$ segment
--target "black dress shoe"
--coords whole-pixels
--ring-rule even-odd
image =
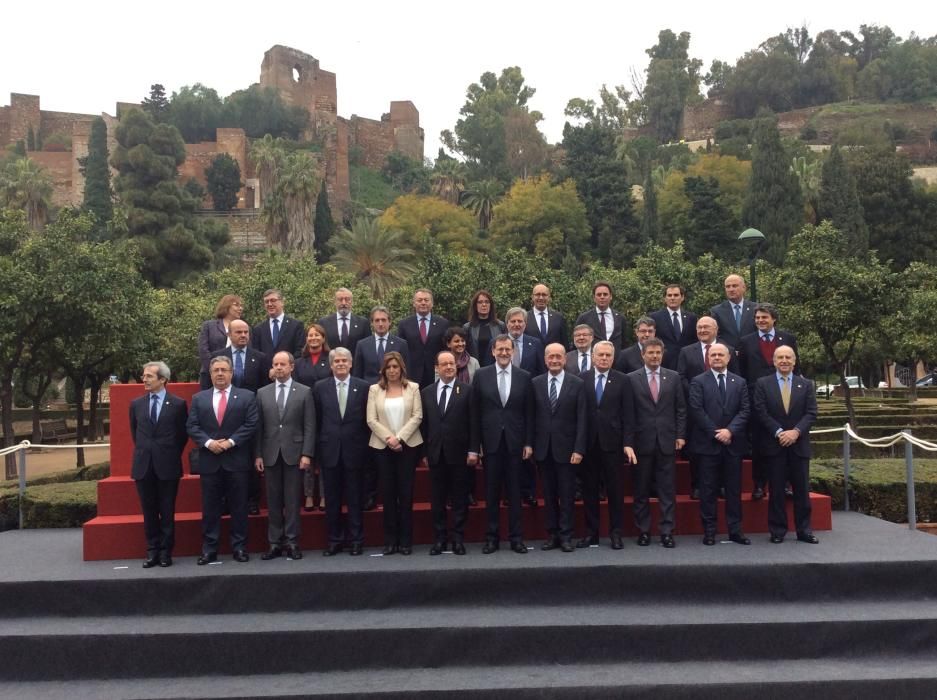
[[[398,551],[401,555],[408,556],[412,554],[412,547],[408,545],[403,545],[398,547]]]
[[[169,568],[173,563],[171,555],[167,554],[161,554],[159,560],[159,566],[163,568]]]
[[[741,533],[737,533],[731,534],[729,536],[730,541],[742,545],[751,545],[751,540]]]
[[[718,493],[718,498],[719,498],[724,500],[726,496],[725,489],[724,487],[720,487]]]
[[[389,544],[384,546],[382,553],[385,556],[389,556],[394,554],[398,551],[396,545]]]
[[[259,505],[255,503],[251,503],[248,507],[248,515],[260,515]]]
[[[489,540],[484,545],[482,551],[485,554],[490,554],[498,550],[500,546],[498,542]]]
[[[538,503],[537,499],[533,495],[525,497],[524,496],[523,503],[530,507],[537,507]]]
[[[599,538],[595,536],[588,536],[581,539],[576,543],[575,548],[586,548],[590,546],[599,544]]]
[[[439,542],[434,543],[429,552],[430,555],[433,556],[441,555],[445,548],[445,543]]]
[[[819,542],[817,537],[811,533],[797,533],[797,541],[813,544],[818,544]]]
[[[793,492],[792,487],[788,486],[785,489],[785,497],[789,498],[793,498]]]
[[[611,548],[614,550],[620,550],[624,548],[622,537],[618,534],[612,534],[610,540],[611,538]]]
[[[233,554],[233,560],[239,563],[245,563],[249,561],[249,557],[248,553],[244,550],[236,550]]]
[[[710,546],[715,545],[715,536],[712,534],[705,534],[702,541],[703,545]]]
[[[637,544],[640,546],[650,546],[650,535],[646,532],[641,532],[637,540]]]
[[[575,493],[574,497],[574,501],[577,502],[581,502],[583,501],[583,497],[582,492],[577,490]]]
[[[363,545],[360,543],[356,543],[351,546],[349,553],[352,556],[359,556],[363,554]]]
[[[282,552],[279,546],[271,546],[265,553],[261,555],[261,559],[265,561],[274,559],[280,557]]]
[[[521,541],[511,542],[511,550],[516,553],[520,554],[524,554],[528,553],[527,546]]]
[[[784,536],[782,535],[776,535],[772,534],[770,537],[770,542],[774,544],[780,544],[784,542]]]
[[[699,500],[700,498],[700,492],[698,488],[692,488],[691,491],[690,498],[693,500]]]
[[[333,556],[343,551],[343,544],[333,544],[323,551],[323,556]]]
[[[302,552],[299,547],[295,545],[290,545],[287,549],[286,555],[288,560],[300,560],[303,556]]]
[[[560,542],[558,538],[553,538],[545,541],[541,546],[541,551],[549,551],[560,547]]]
[[[458,555],[466,555],[466,548],[462,542],[457,542],[452,545],[452,550],[453,554]]]
[[[672,535],[661,535],[660,539],[661,545],[665,548],[675,548],[675,542]]]
[[[765,494],[764,489],[760,486],[755,486],[752,492],[751,496],[752,500],[760,500],[764,498]]]
[[[217,561],[217,553],[211,553],[209,554],[204,554],[200,555],[197,561],[197,565],[201,566],[209,564]]]
[[[477,504],[477,500],[474,495],[475,494],[469,493],[467,497],[467,505],[471,507],[472,506],[476,506]]]
[[[563,540],[560,546],[562,553],[570,553],[574,551],[575,547],[570,540]]]
[[[147,569],[152,568],[157,566],[159,562],[159,558],[157,554],[153,556],[149,556],[144,560],[142,564],[142,568]]]
[[[373,497],[371,497],[366,500],[362,510],[369,511],[375,509],[376,505],[376,499]]]

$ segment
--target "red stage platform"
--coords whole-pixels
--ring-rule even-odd
[[[98,482],[98,516],[85,524],[83,530],[84,560],[104,560],[143,557],[145,548],[139,503],[130,473],[133,447],[129,432],[129,403],[144,392],[141,384],[111,386],[111,445],[110,452],[111,476]],[[177,501],[175,555],[198,555],[201,551],[199,478],[189,474],[187,459]],[[687,462],[679,462],[677,472],[677,493],[676,534],[702,534],[697,503],[689,497],[690,487],[689,468]],[[427,469],[418,469],[415,482],[414,539],[416,544],[432,544],[433,536],[429,503],[429,475]],[[767,532],[768,500],[752,501],[750,466],[747,462],[743,468],[743,529],[747,533]],[[302,513],[302,548],[315,549],[324,547],[327,539],[324,512]],[[542,501],[540,508],[523,508],[525,537],[532,540],[546,538]],[[814,530],[831,530],[831,502],[828,496],[811,494]],[[249,547],[250,551],[264,551],[266,547],[266,513],[262,508],[260,516],[250,516]],[[383,545],[382,514],[379,508],[365,514],[365,534],[367,547]],[[466,541],[484,541],[484,503],[480,502],[470,513],[466,534]],[[636,535],[631,520],[631,480],[626,478],[625,524],[629,535]],[[198,389],[197,384],[171,384],[168,391],[189,400]],[[576,503],[577,534],[584,533],[584,514],[581,503]],[[603,537],[607,523],[606,505],[603,501],[601,506]],[[502,531],[507,532],[507,509],[502,507]],[[720,532],[725,532],[723,510],[719,507]],[[656,522],[656,500],[652,499],[653,519]],[[223,548],[227,542],[227,532],[223,531],[221,541]],[[481,493],[482,478],[479,474],[477,494]]]

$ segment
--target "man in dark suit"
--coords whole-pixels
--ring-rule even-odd
[[[381,365],[385,352],[395,351],[400,353],[404,361],[408,375],[411,369],[409,346],[403,339],[389,332],[391,323],[389,309],[385,306],[380,305],[374,307],[370,313],[370,322],[373,333],[361,339],[353,352],[353,376],[363,379],[370,385],[378,382]]]
[[[352,313],[353,303],[353,295],[349,289],[342,287],[335,292],[335,301],[336,313],[319,318],[318,323],[326,329],[326,337],[330,348],[344,347],[350,350],[354,355],[358,341],[369,335],[369,327],[367,318]]]
[[[618,351],[625,347],[624,316],[610,308],[613,296],[610,284],[604,281],[598,281],[592,287],[594,307],[582,313],[577,317],[575,325],[584,323],[593,328],[596,340],[610,340]]]
[[[188,439],[186,430],[187,408],[184,400],[167,392],[166,385],[171,375],[169,367],[163,362],[151,362],[143,366],[142,381],[147,393],[131,402],[129,411],[130,431],[134,446],[131,476],[134,480],[141,505],[147,550],[143,568],[171,566],[174,541],[174,525],[175,503],[182,471],[181,455]]]
[[[644,342],[650,338],[656,337],[656,321],[648,316],[642,316],[636,322],[634,328],[637,340],[634,344],[617,353],[614,368],[626,375],[645,366],[642,355]],[[665,346],[665,358],[667,353]]]
[[[544,347],[551,343],[557,342],[563,345],[564,349],[569,347],[568,333],[565,318],[561,313],[548,307],[551,301],[551,289],[544,284],[540,283],[533,287],[532,294],[532,307],[527,314],[527,332],[532,336],[540,340]]]
[[[446,504],[451,502],[452,516],[451,541],[453,554],[465,555],[464,530],[467,517],[469,483],[467,466],[474,467],[478,462],[479,440],[477,432],[478,422],[472,418],[472,387],[456,379],[457,367],[455,356],[450,351],[441,351],[437,356],[436,370],[439,380],[421,391],[423,410],[422,432],[431,482],[431,503],[434,533],[434,542],[429,555],[438,555],[445,551],[448,538]]]
[[[745,545],[752,544],[741,530],[741,461],[747,450],[747,424],[750,412],[748,389],[743,378],[727,370],[730,355],[726,345],[715,343],[710,349],[708,356],[710,369],[694,378],[691,383],[688,403],[689,413],[693,416],[690,448],[698,455],[701,481],[700,512],[704,532],[703,545],[714,545],[717,522],[717,501],[720,485],[724,486],[726,521],[730,541]]]
[[[587,403],[588,427],[587,451],[580,469],[587,533],[575,546],[582,548],[599,544],[600,521],[599,492],[600,481],[606,485],[608,500],[609,532],[612,549],[622,549],[623,512],[624,508],[623,464],[625,459],[624,437],[633,419],[633,405],[629,380],[625,375],[612,368],[615,347],[608,341],[599,341],[593,348],[593,369],[580,375],[583,381]]]
[[[346,541],[350,544],[350,554],[357,556],[363,553],[363,466],[369,462],[368,443],[371,433],[366,421],[366,410],[369,385],[365,381],[351,376],[352,355],[345,347],[330,350],[330,360],[333,376],[317,382],[313,390],[317,420],[316,459],[323,472],[328,530],[328,546],[323,554],[330,557],[343,551]],[[343,529],[342,516],[343,501],[347,508],[347,524]]]
[[[579,324],[574,328],[573,337],[574,349],[570,350],[566,355],[565,371],[576,375],[580,375],[590,370],[592,366],[592,349],[594,337],[594,332],[591,326],[584,324]]]
[[[682,306],[685,300],[685,290],[681,285],[671,284],[666,287],[664,297],[665,307],[650,314],[651,318],[656,322],[656,336],[664,342],[665,352],[662,366],[668,369],[676,369],[680,350],[684,347],[695,342],[697,315],[686,311]]]
[[[397,335],[408,345],[410,361],[407,368],[408,378],[418,383],[422,389],[434,382],[435,359],[438,352],[445,349],[444,336],[450,324],[448,320],[432,313],[433,305],[433,295],[429,289],[419,289],[414,293],[413,302],[415,314],[404,319],[399,323]]]
[[[643,355],[645,367],[629,374],[634,420],[625,438],[626,446],[633,448],[636,466],[634,473],[634,511],[635,523],[640,533],[638,540],[640,546],[650,545],[650,520],[649,493],[652,475],[656,484],[660,514],[659,527],[661,544],[666,548],[674,548],[675,483],[674,478],[676,453],[684,446],[686,431],[686,404],[678,373],[661,367],[664,348],[661,339],[651,338],[645,342]]]
[[[268,550],[261,559],[268,560],[278,557],[285,551],[288,558],[293,560],[302,558],[299,542],[301,525],[300,516],[300,503],[302,498],[303,472],[310,469],[315,447],[315,405],[311,390],[306,386],[293,381],[294,358],[289,352],[281,351],[274,356],[272,370],[274,382],[257,392],[259,418],[255,446],[255,469],[266,476],[268,512]]]
[[[557,342],[547,346],[544,359],[548,372],[532,379],[534,399],[534,457],[540,469],[544,493],[547,539],[540,549],[547,550],[559,548],[565,553],[573,552],[573,514],[576,470],[585,455],[588,430],[588,419],[583,381],[578,377],[564,371],[566,356],[565,347]]]
[[[754,318],[754,304],[744,298],[746,287],[744,279],[740,275],[732,274],[725,278],[724,287],[727,299],[718,305],[712,307],[710,314],[717,321],[719,332],[718,341],[736,349],[741,337],[755,331]]]
[[[251,343],[254,348],[264,353],[268,358],[272,358],[275,353],[282,350],[289,351],[295,358],[300,356],[305,343],[305,332],[303,323],[292,317],[288,316],[284,313],[284,299],[281,291],[277,289],[267,289],[262,297],[267,319],[253,327]]]
[[[248,477],[252,467],[251,443],[257,426],[258,416],[255,394],[247,389],[237,389],[231,385],[233,370],[231,362],[227,357],[220,356],[212,359],[209,369],[214,388],[198,392],[193,398],[187,422],[188,434],[199,448],[197,463],[193,465],[192,472],[201,476],[203,553],[198,559],[198,566],[216,562],[222,512],[225,503],[231,515],[230,536],[234,561],[248,562],[247,544],[248,530]]]
[[[814,382],[794,374],[796,355],[790,346],[780,346],[775,351],[773,359],[776,373],[758,379],[754,399],[755,415],[772,439],[765,445],[770,483],[769,518],[770,542],[781,544],[788,530],[784,488],[786,483],[791,483],[793,492],[795,527],[798,541],[815,544],[819,541],[812,532],[809,493],[809,466],[811,451],[809,432],[817,417],[817,407]]]
[[[495,364],[476,370],[472,387],[472,414],[484,453],[487,523],[486,540],[482,553],[489,554],[499,549],[500,535],[500,497],[502,485],[506,483],[509,507],[509,536],[512,551],[521,554],[528,552],[523,540],[521,517],[520,476],[522,465],[532,454],[534,420],[533,413],[533,392],[530,375],[525,371],[512,365],[514,342],[509,335],[500,335],[494,341]]]
[[[754,306],[754,320],[757,330],[742,337],[736,349],[742,376],[746,378],[752,402],[757,381],[762,377],[773,375],[775,371],[773,360],[775,348],[785,345],[792,349],[796,359],[798,351],[797,340],[793,333],[776,328],[778,313],[774,304],[760,303]],[[767,461],[762,446],[773,442],[773,436],[766,434],[759,421],[753,421],[749,424],[752,444],[752,475],[753,483],[752,498],[756,500],[763,499],[768,478]],[[800,371],[795,362],[793,371],[796,376]]]
[[[270,357],[250,346],[251,332],[249,325],[244,320],[235,320],[230,323],[229,330],[230,346],[213,353],[212,358],[222,356],[228,357],[232,362],[234,369],[232,384],[238,388],[245,388],[255,393],[262,387],[269,383]],[[211,387],[211,377],[206,374],[207,383],[203,382],[201,386],[203,390]]]
[[[515,349],[512,359],[512,364],[530,373],[532,377],[544,373],[546,369],[543,358],[543,346],[539,339],[526,333],[527,313],[520,307],[512,307],[505,313],[505,323],[507,327],[507,333],[514,343]],[[494,345],[494,338],[488,350],[492,352]]]

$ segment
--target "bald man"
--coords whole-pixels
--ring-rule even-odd
[[[736,348],[741,337],[757,330],[754,321],[754,304],[749,300],[745,300],[746,284],[742,277],[734,273],[725,278],[724,285],[726,300],[712,308],[710,314],[718,322],[719,341],[727,344],[731,347]]]

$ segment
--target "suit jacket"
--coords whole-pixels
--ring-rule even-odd
[[[520,368],[529,373],[532,377],[537,376],[545,372],[546,368],[544,360],[544,347],[539,340],[525,333],[521,337],[520,341],[523,345],[521,356]],[[486,352],[491,355],[495,340],[493,337]]]
[[[316,416],[314,399],[310,388],[293,380],[287,393],[283,416],[281,418],[277,404],[278,387],[276,381],[260,389],[257,393],[259,416],[255,444],[255,457],[261,457],[265,466],[275,465],[280,454],[287,465],[298,465],[301,456],[314,457]]]
[[[665,455],[675,454],[675,440],[686,438],[686,402],[678,374],[674,371],[663,368],[659,369],[659,390],[657,404],[652,400],[646,375],[646,371],[644,367],[627,375],[630,383],[634,421],[626,433],[625,444],[631,446],[638,453],[647,454],[655,451]]]
[[[369,319],[363,316],[349,313],[347,343],[343,345],[340,341],[340,331],[337,314],[333,313],[318,319],[317,323],[325,327],[327,340],[329,348],[345,347],[354,355],[358,341],[371,335],[371,328]]]
[[[754,321],[754,303],[745,298],[742,303],[741,320],[741,330],[738,329],[735,323],[734,313],[731,302],[726,300],[711,308],[710,315],[718,322],[718,341],[737,348],[741,337],[757,330]]]
[[[480,329],[484,324],[477,324],[473,325],[469,322],[465,322],[462,327],[463,331],[467,334],[467,352],[478,361],[479,366],[486,366],[495,362],[490,353],[490,342],[485,344],[485,347],[479,347],[479,337]],[[507,332],[505,322],[500,321],[488,323],[489,333],[492,339]]]
[[[198,338],[198,343],[199,355],[201,363],[201,371],[207,373],[210,359],[216,351],[224,349],[227,346],[228,340],[227,332],[222,319],[214,318],[205,321],[201,327]]]
[[[693,452],[698,454],[717,455],[722,453],[723,448],[727,449],[732,455],[741,456],[748,452],[748,437],[747,424],[750,417],[750,404],[748,388],[743,378],[731,372],[726,372],[726,396],[724,404],[720,394],[717,380],[711,371],[706,371],[693,379],[690,385],[688,404],[689,413],[692,417],[689,444]],[[732,442],[726,447],[714,437],[715,430],[726,427],[732,434]]]
[[[182,475],[182,453],[188,440],[186,425],[188,414],[187,406],[184,399],[166,392],[156,425],[150,421],[151,394],[148,392],[131,402],[129,409],[130,431],[134,446],[131,476],[135,479],[145,478],[148,467],[152,467],[157,478],[164,480],[180,479]]]
[[[606,340],[605,331],[599,324],[598,315],[594,306],[588,310],[579,315],[575,322],[574,327],[580,324],[586,324],[593,328],[595,342],[602,340]],[[624,347],[625,339],[625,319],[619,312],[615,311],[609,307],[608,311],[612,314],[614,325],[612,336],[608,338],[615,346],[616,352],[620,350]]]
[[[423,388],[432,382],[437,353],[445,348],[443,337],[451,324],[448,320],[436,314],[432,314],[427,329],[427,339],[425,345],[421,339],[417,314],[410,316],[402,320],[399,324],[397,334],[409,347],[409,355],[411,362],[408,366],[408,377],[417,382]]]
[[[526,333],[540,340],[544,347],[551,343],[561,343],[565,348],[569,348],[569,336],[565,319],[562,314],[548,307],[546,311],[547,317],[547,334],[544,338],[540,331],[540,312],[535,309],[531,309],[527,313]]]
[[[737,349],[741,373],[745,378],[752,392],[758,379],[763,376],[774,375],[776,370],[772,363],[766,363],[761,352],[761,332],[757,331],[741,337]],[[778,346],[785,345],[792,347],[795,353],[795,357],[799,356],[796,337],[793,333],[776,328],[773,332]],[[800,374],[800,366],[795,364],[793,372],[795,375]]]
[[[769,456],[778,454],[785,449],[793,450],[794,454],[805,459],[811,457],[811,445],[809,432],[817,417],[817,406],[814,382],[801,376],[793,375],[789,413],[785,413],[776,374],[761,377],[757,382],[754,397],[754,405],[755,415],[766,433],[765,438],[759,446],[761,453]],[[774,436],[778,430],[787,430],[796,428],[801,432],[798,440],[788,448],[783,448]]]
[[[579,376],[584,384],[589,419],[587,449],[597,447],[605,452],[612,452],[623,456],[624,438],[634,420],[630,381],[624,374],[614,369],[608,371],[607,380],[604,384],[601,404],[597,403],[595,389],[596,373],[594,368]]]
[[[490,454],[496,452],[503,437],[509,451],[519,457],[525,446],[533,447],[534,433],[533,390],[529,373],[513,366],[511,370],[511,385],[507,403],[502,407],[498,386],[497,363],[477,370],[472,385],[473,416],[477,423],[475,430],[485,451]]]
[[[689,396],[690,383],[697,376],[707,371],[703,359],[702,347],[698,341],[693,344],[681,349],[678,361],[677,369],[684,387],[685,394]],[[728,346],[729,358],[728,371],[737,375],[741,374],[738,368],[738,359],[733,347]]]
[[[464,464],[469,452],[479,453],[478,421],[472,417],[472,386],[455,380],[447,398],[445,413],[440,413],[437,397],[438,381],[423,389],[421,393],[423,412],[423,419],[421,429],[428,461],[431,467],[438,464]]]
[[[354,351],[352,370],[353,376],[363,379],[369,384],[378,383],[381,361],[378,357],[375,336],[370,335],[359,341]],[[395,335],[388,333],[385,344],[385,352],[395,351],[400,353],[405,364],[408,378],[412,379],[410,355],[407,343]]]
[[[549,396],[549,387],[552,376],[548,373],[534,378],[532,382],[534,398],[534,456],[537,461],[551,460],[557,463],[569,463],[572,452],[585,456],[587,447],[588,431],[588,420],[586,396],[583,381],[577,376],[566,373],[559,391],[555,408],[551,407]]]
[[[419,429],[422,422],[422,404],[419,386],[414,382],[409,380],[403,391],[404,411],[403,410],[404,422],[396,433],[397,438],[408,446],[413,447],[423,444],[423,439]],[[377,449],[387,449],[386,438],[394,434],[391,430],[387,414],[385,410],[386,391],[377,384],[372,384],[369,389],[366,414],[368,427],[372,430],[368,446]]]
[[[639,343],[635,343],[624,349],[618,352],[615,359],[614,368],[624,374],[628,374],[636,370],[644,367],[644,363],[641,352],[641,347]]]
[[[340,462],[347,468],[362,468],[369,463],[368,442],[370,438],[370,431],[366,422],[366,410],[369,385],[361,379],[349,376],[347,380],[346,408],[344,417],[340,414],[336,384],[333,376],[318,381],[313,389],[317,421],[316,432],[316,453],[318,463],[324,468],[336,468]]]
[[[681,308],[680,316],[682,324],[682,331],[678,336],[675,332],[671,312],[666,307],[649,314],[656,324],[656,336],[664,342],[665,350],[662,365],[669,369],[677,369],[678,359],[681,349],[697,341],[696,332],[696,326],[698,319],[696,314],[688,312]]]
[[[264,353],[271,361],[275,353],[281,351],[288,351],[295,357],[300,357],[305,343],[305,331],[303,323],[292,317],[285,315],[279,329],[278,340],[275,347],[272,341],[269,317],[265,319],[253,327],[251,333],[251,346],[257,350]]]
[[[574,348],[574,349],[567,352],[565,366],[564,368],[566,372],[579,376],[581,373],[581,354],[579,350]],[[591,349],[590,348],[588,366],[591,370],[592,366]]]
[[[322,352],[317,363],[313,364],[308,354],[303,356],[296,360],[292,376],[293,380],[310,388],[311,389],[317,381],[332,376],[331,368],[329,362],[328,353]]]
[[[263,353],[250,347],[245,349],[244,368],[241,378],[237,381],[232,375],[232,383],[238,388],[245,388],[253,392],[269,383],[270,358]],[[225,356],[232,360],[232,370],[233,368],[233,351],[230,346],[214,353],[211,357]],[[202,375],[201,388],[206,389],[212,388],[210,375]]]
[[[192,465],[192,472],[198,474],[216,473],[220,469],[231,471],[250,471],[252,467],[252,455],[251,442],[256,431],[258,416],[255,394],[249,390],[231,386],[223,421],[219,426],[213,407],[213,388],[196,393],[193,397],[187,421],[188,434],[199,448],[197,463]],[[209,439],[216,440],[230,437],[236,446],[217,455],[204,446]]]

